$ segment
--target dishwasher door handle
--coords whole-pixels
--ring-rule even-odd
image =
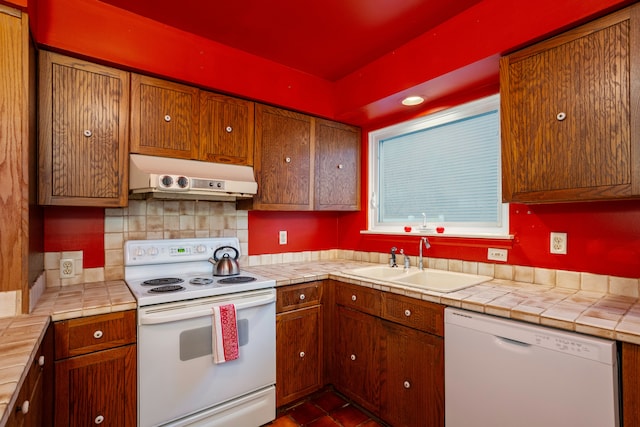
[[[532,349],[533,345],[525,342],[513,339],[500,336],[494,335],[498,346],[508,351],[516,352],[521,353],[529,353]]]

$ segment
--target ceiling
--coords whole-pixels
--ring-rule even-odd
[[[278,63],[332,82],[336,81],[350,74],[476,4],[481,0],[319,0],[315,1],[293,0],[232,0],[183,0],[179,2],[172,0],[101,0],[101,1],[167,25]]]

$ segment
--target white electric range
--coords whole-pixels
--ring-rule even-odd
[[[145,240],[127,241],[124,248],[125,281],[136,298],[138,307],[138,426],[257,426],[275,419],[275,280],[241,271],[234,276],[213,276],[213,264],[208,260],[219,247],[230,246],[241,252],[238,238],[194,238],[190,239]],[[239,353],[238,359],[215,365],[212,355],[212,314],[214,305],[235,304]],[[217,255],[221,257],[225,253],[222,248]]]

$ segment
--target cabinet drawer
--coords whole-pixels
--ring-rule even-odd
[[[127,311],[68,320],[55,323],[55,356],[56,360],[120,346],[136,342],[136,310]]]
[[[320,304],[322,296],[322,281],[315,281],[315,282],[286,286],[277,288],[277,296],[276,309],[278,313],[319,304]]]
[[[343,306],[376,316],[380,316],[381,308],[380,291],[362,286],[340,283],[336,287],[336,303]]]
[[[444,328],[443,318],[444,312],[444,306],[400,295],[385,293],[382,314],[384,319],[439,336],[443,336]]]

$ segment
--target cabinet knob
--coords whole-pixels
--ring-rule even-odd
[[[94,419],[94,423],[97,424],[101,424],[104,420],[104,416],[100,415],[99,415]]]
[[[565,120],[566,116],[566,113],[564,112],[559,112],[556,117],[556,119],[559,121],[561,121]]]
[[[345,167],[341,164],[338,164],[337,167],[338,169],[342,169]]]
[[[24,415],[28,413],[30,405],[30,404],[29,400],[25,400],[16,410],[16,412],[18,412]]]
[[[354,361],[356,360],[356,356],[355,354],[351,354],[350,358],[353,362]]]
[[[351,297],[352,302],[353,301],[356,301],[357,299],[357,297],[354,293]]]
[[[304,358],[305,356],[305,352],[303,351],[302,350],[299,354],[300,358]]]
[[[94,332],[93,336],[95,339],[99,339],[103,337],[103,332],[100,330],[98,330]]]
[[[83,133],[85,137],[91,137],[92,135],[92,131],[88,129],[85,129]]]
[[[230,126],[227,126],[225,129],[227,133],[231,133],[233,130],[234,129]]]
[[[404,312],[404,313],[406,317],[410,317],[411,315],[411,311],[408,309],[407,308]]]
[[[300,300],[304,300],[306,298],[305,294],[300,294],[299,298]]]
[[[290,157],[286,157],[285,160],[286,163],[291,163],[291,159]]]
[[[38,366],[43,367],[45,364],[45,357],[44,355],[40,355],[37,362],[38,364]]]
[[[405,381],[404,380],[403,385],[405,389],[409,389],[411,386],[410,382],[409,381]]]
[[[166,122],[170,122],[171,120],[171,116],[167,114],[167,115],[164,116],[165,123]]]

